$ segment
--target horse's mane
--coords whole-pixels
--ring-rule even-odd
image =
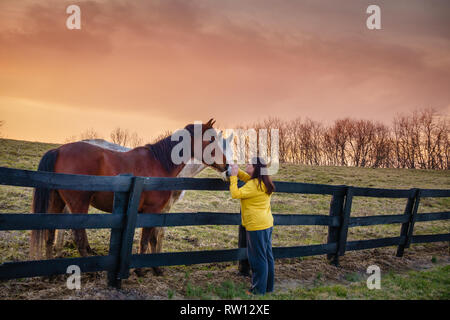
[[[175,145],[179,143],[179,141],[171,141],[171,135],[168,136],[152,144],[146,144],[145,146],[151,153],[154,157],[156,159],[160,162],[167,172],[173,171],[178,164],[174,164],[171,158],[172,150]],[[187,125],[184,129],[188,130],[191,136],[191,138],[194,137],[194,125],[190,124],[192,125]]]

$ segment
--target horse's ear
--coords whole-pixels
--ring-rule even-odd
[[[206,124],[206,126],[212,128],[213,124],[216,122],[212,117]]]

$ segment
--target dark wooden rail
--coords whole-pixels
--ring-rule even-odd
[[[240,233],[240,247],[235,249],[149,254],[132,254],[132,246],[135,229],[142,227],[158,227],[208,225],[240,225],[241,221],[240,213],[199,212],[195,213],[147,214],[138,214],[137,209],[142,190],[228,190],[228,184],[219,179],[135,177],[130,175],[123,175],[112,177],[61,174],[13,169],[0,167],[0,184],[27,187],[43,187],[53,189],[108,191],[114,192],[113,214],[56,214],[36,213],[0,214],[0,230],[67,229],[85,228],[89,229],[106,228],[111,229],[110,247],[108,256],[100,256],[3,263],[0,267],[0,279],[6,279],[65,274],[69,265],[78,265],[82,272],[108,271],[108,285],[120,287],[122,279],[128,278],[130,268],[179,265],[232,261],[245,261],[246,257],[245,240]],[[346,251],[359,250],[398,245],[397,256],[402,256],[405,249],[412,243],[421,243],[443,241],[450,241],[450,233],[433,235],[413,235],[415,223],[420,222],[450,219],[450,211],[416,214],[422,197],[450,197],[450,190],[416,189],[394,189],[362,188],[342,185],[336,186],[316,184],[285,182],[275,182],[277,192],[331,195],[330,211],[328,216],[314,214],[274,214],[274,225],[317,225],[328,226],[328,240],[326,244],[273,248],[275,259],[326,254],[336,266],[339,262],[339,257],[344,255]],[[361,217],[351,217],[352,199],[359,196],[368,197],[403,198],[407,200],[404,214]],[[401,232],[398,237],[355,241],[347,241],[348,229],[352,227],[377,225],[382,224],[402,224]]]

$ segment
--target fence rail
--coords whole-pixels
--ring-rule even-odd
[[[143,227],[189,226],[200,225],[240,225],[241,221],[240,214],[232,213],[209,212],[161,214],[161,213],[137,214],[139,200],[143,191],[158,190],[228,190],[228,184],[219,179],[138,177],[130,175],[122,175],[111,177],[63,174],[14,169],[0,167],[0,185],[57,189],[100,191],[114,192],[114,206],[112,214],[57,214],[35,213],[0,214],[0,230],[71,229],[93,229],[106,228],[111,229],[109,255],[101,256],[42,260],[4,263],[0,265],[0,279],[6,279],[65,274],[69,265],[78,265],[82,272],[108,271],[108,285],[120,287],[122,279],[128,278],[130,268],[151,267],[233,261],[240,261],[240,272],[248,272],[248,264],[246,264],[245,234],[240,226],[239,247],[235,249],[145,254],[132,254],[132,246],[135,229]],[[405,249],[412,243],[422,243],[442,241],[450,241],[450,234],[413,235],[415,222],[420,222],[450,219],[450,211],[416,214],[422,197],[450,197],[450,190],[442,189],[396,189],[362,188],[343,185],[335,186],[319,184],[284,182],[275,182],[277,193],[294,193],[332,195],[329,216],[314,214],[274,214],[274,225],[315,225],[328,226],[328,239],[326,244],[286,247],[273,247],[275,259],[326,254],[334,264],[338,265],[340,256],[344,255],[346,251],[369,249],[388,246],[398,246],[397,256],[402,256]],[[361,217],[351,217],[352,202],[355,197],[407,198],[404,214]],[[399,237],[352,241],[347,241],[348,229],[353,227],[377,225],[382,224],[402,224]]]

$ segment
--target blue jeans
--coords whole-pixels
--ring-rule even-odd
[[[251,290],[253,293],[262,294],[273,291],[274,283],[274,260],[272,250],[272,235],[273,227],[267,229],[255,231],[247,231],[247,252],[248,258],[252,272],[252,286]]]

